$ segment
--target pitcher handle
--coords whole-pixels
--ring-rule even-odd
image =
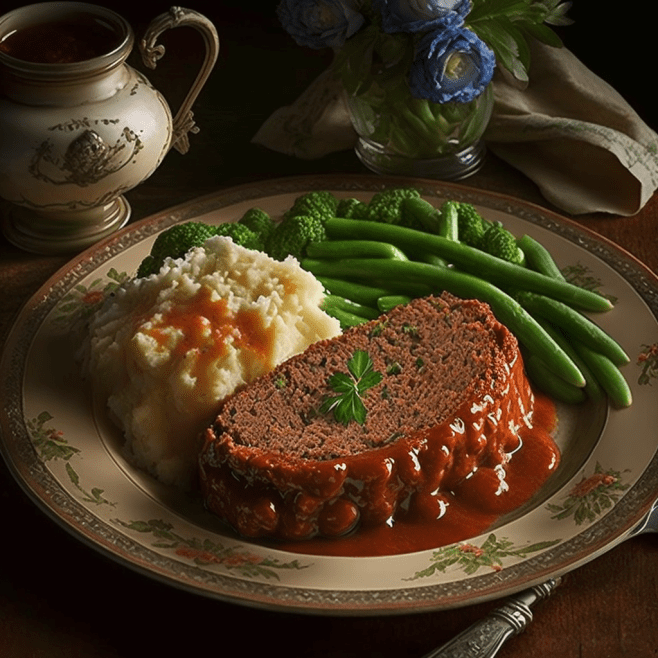
[[[205,47],[205,57],[199,72],[173,120],[172,137],[171,145],[181,154],[185,154],[189,149],[189,133],[198,133],[199,129],[195,124],[193,117],[192,107],[199,93],[206,82],[216,62],[219,50],[219,40],[217,32],[212,22],[202,15],[190,9],[174,6],[169,11],[158,16],[151,21],[140,43],[140,50],[144,64],[151,69],[156,69],[157,61],[166,53],[163,45],[156,45],[157,40],[163,32],[171,28],[182,26],[191,26],[201,33]]]

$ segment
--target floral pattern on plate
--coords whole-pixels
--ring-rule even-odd
[[[0,364],[0,427],[2,452],[16,478],[50,516],[101,552],[145,574],[210,597],[279,609],[354,614],[384,610],[403,613],[444,608],[492,598],[565,572],[623,540],[658,495],[658,390],[652,384],[658,363],[658,278],[640,263],[615,246],[559,216],[520,201],[451,184],[378,177],[321,177],[292,178],[229,189],[136,223],[71,261],[26,303],[9,334]],[[500,220],[516,234],[526,232],[549,246],[564,268],[578,263],[578,275],[617,301],[617,308],[599,320],[636,360],[624,367],[633,389],[634,405],[626,410],[587,410],[584,416],[560,413],[559,439],[564,458],[560,473],[533,503],[476,538],[437,549],[381,558],[312,556],[277,550],[232,536],[194,500],[178,496],[130,466],[122,454],[120,437],[101,409],[95,408],[74,359],[76,347],[70,327],[79,324],[105,294],[136,270],[158,232],[177,222],[193,219],[218,223],[234,220],[256,204],[276,216],[290,206],[293,198],[311,189],[330,189],[340,195],[367,198],[384,186],[417,185],[427,199],[440,203],[445,197],[475,203],[491,220]]]
[[[425,569],[416,573],[412,579],[424,578],[434,575],[437,571],[445,573],[447,569],[454,567],[460,569],[467,575],[475,574],[480,568],[488,568],[496,572],[502,570],[507,557],[526,558],[533,554],[547,549],[559,543],[560,539],[520,545],[515,543],[507,538],[498,538],[493,532],[479,545],[468,542],[462,542],[444,547],[433,552],[429,566]]]

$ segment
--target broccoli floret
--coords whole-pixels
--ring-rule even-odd
[[[488,253],[504,260],[518,264],[523,264],[524,260],[524,256],[523,252],[518,246],[515,238],[512,233],[505,229],[500,222],[493,222],[486,230],[482,238],[480,248]]]
[[[413,188],[394,188],[384,190],[375,194],[367,204],[367,214],[365,219],[372,221],[377,221],[391,224],[404,225],[408,225],[404,222],[409,222],[409,216],[402,212],[402,204],[405,199],[416,197],[420,197],[420,192]]]
[[[225,223],[216,227],[215,235],[230,237],[236,245],[249,249],[260,250],[264,249],[264,240],[255,232],[246,225],[239,223]]]
[[[367,217],[367,204],[364,202],[355,198],[344,198],[339,200],[336,210],[336,216],[341,218],[356,219],[363,219]]]
[[[316,190],[304,194],[296,198],[292,206],[284,215],[284,219],[295,216],[315,217],[323,222],[330,218],[336,216],[336,211],[338,203],[338,199],[330,192],[325,190]]]
[[[136,275],[139,278],[145,277],[157,272],[159,269],[158,261],[154,257],[149,254],[143,259],[138,268]]]
[[[478,212],[472,204],[461,202],[457,204],[458,224],[458,233],[459,241],[476,248],[480,248],[483,236],[489,224]]]
[[[142,277],[158,272],[167,257],[182,258],[190,248],[200,246],[209,238],[216,234],[216,227],[200,222],[187,222],[180,224],[176,224],[158,235],[152,247],[149,255],[143,260],[138,269],[137,276]]]
[[[326,233],[323,221],[316,216],[312,215],[304,216],[300,215],[286,216],[275,228],[265,245],[265,250],[268,255],[276,260],[284,260],[289,254],[300,260],[304,256],[307,245],[311,242],[318,242],[326,239]]]
[[[269,214],[257,207],[253,207],[246,211],[242,217],[237,222],[246,226],[254,232],[260,237],[263,244],[264,244],[274,229],[274,223]]]

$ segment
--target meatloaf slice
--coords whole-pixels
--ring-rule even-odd
[[[486,304],[445,295],[420,299],[332,339],[318,342],[224,401],[212,426],[207,429],[200,459],[200,483],[206,506],[244,536],[295,539],[340,535],[361,524],[391,523],[397,513],[437,516],[444,504],[442,495],[481,466],[503,466],[520,444],[518,430],[530,423],[534,401],[515,337],[497,321]],[[337,394],[327,380],[335,373],[349,374],[347,364],[357,351],[366,351],[381,380],[360,396],[366,410],[365,421],[338,422],[331,411],[322,412],[323,400]]]

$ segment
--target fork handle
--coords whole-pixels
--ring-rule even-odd
[[[493,611],[483,619],[472,625],[447,643],[425,655],[424,658],[491,658],[495,656],[506,641],[510,638],[522,632],[532,620],[533,616],[530,608],[537,602],[547,598],[559,584],[560,579],[556,578],[531,588],[509,598],[506,603]]]

